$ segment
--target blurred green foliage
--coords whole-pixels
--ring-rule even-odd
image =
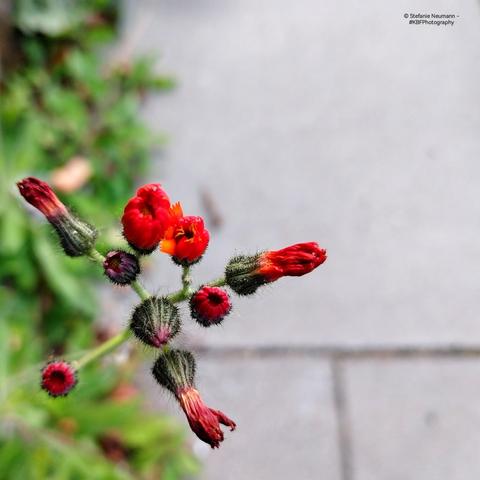
[[[162,140],[140,121],[139,110],[143,97],[152,90],[166,90],[173,86],[172,79],[154,74],[151,58],[119,59],[114,66],[98,47],[115,38],[119,14],[118,2],[110,0],[18,0],[11,3],[11,12],[1,23],[2,76],[0,80],[0,378],[0,470],[2,479],[178,479],[197,471],[196,463],[184,445],[183,432],[170,419],[145,413],[137,397],[119,401],[114,394],[125,381],[125,373],[114,367],[92,366],[82,372],[78,387],[68,398],[52,399],[39,389],[39,372],[46,355],[79,351],[93,345],[96,337],[92,322],[97,311],[94,282],[101,277],[95,266],[81,260],[64,257],[45,221],[23,203],[16,191],[15,182],[29,174],[48,180],[77,157],[90,172],[75,188],[66,188],[59,196],[79,214],[100,228],[100,250],[123,242],[114,232],[124,205],[140,176],[146,174],[150,150]]]

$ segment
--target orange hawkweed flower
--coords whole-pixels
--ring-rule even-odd
[[[133,248],[142,253],[151,253],[158,245],[169,225],[170,219],[170,200],[160,184],[147,184],[137,190],[135,197],[131,198],[125,207],[122,219],[124,237]]]
[[[166,230],[165,235],[161,242],[160,247],[161,251],[165,253],[170,254],[175,262],[181,265],[191,265],[199,261],[206,250],[209,242],[209,231],[205,228],[203,219],[198,216],[184,216],[181,206],[178,202],[170,210],[171,226]]]

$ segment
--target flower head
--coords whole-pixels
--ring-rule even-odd
[[[97,232],[95,228],[72,214],[62,202],[58,198],[48,184],[40,180],[33,177],[28,177],[17,183],[18,189],[25,200],[44,214],[47,219],[55,229],[58,235],[62,247],[67,255],[74,257],[81,256],[87,254],[94,245],[97,236]]]
[[[103,265],[105,275],[114,283],[121,285],[127,285],[134,281],[140,272],[140,268],[138,260],[136,256],[124,251],[118,250],[107,252]]]
[[[171,210],[171,225],[167,230],[161,244],[161,250],[166,253],[170,254],[175,262],[181,265],[191,265],[197,262],[201,258],[208,246],[209,240],[209,231],[205,228],[203,219],[198,216],[184,216],[180,204],[176,203]]]
[[[42,377],[41,386],[51,397],[65,396],[74,388],[77,382],[76,372],[70,364],[64,361],[52,361],[45,366],[42,371]]]
[[[143,253],[151,253],[158,245],[163,236],[171,218],[169,211],[170,205],[170,200],[160,184],[147,184],[138,189],[135,197],[129,200],[126,206],[122,217],[123,233],[126,239],[133,248]]]
[[[301,276],[310,272],[323,263],[327,259],[326,250],[320,248],[316,242],[307,242],[293,245],[277,251],[267,251],[251,256],[247,256],[243,255],[232,258],[228,264],[225,271],[227,284],[238,294],[243,295],[248,295],[253,293],[262,285],[275,281],[284,276]]]
[[[232,306],[228,293],[223,289],[218,287],[214,287],[206,285],[202,287],[196,292],[192,296],[190,300],[190,306],[191,316],[197,320],[197,322],[206,327],[220,323],[226,315],[230,313]]]
[[[195,362],[193,356],[190,352],[178,350],[171,350],[159,356],[152,369],[152,372],[158,383],[173,393],[177,399],[186,416],[192,431],[203,441],[207,443],[213,448],[218,448],[220,443],[225,438],[219,424],[230,427],[230,430],[235,430],[236,424],[220,411],[212,409],[205,405],[199,393],[194,387]]]
[[[192,431],[203,441],[207,443],[213,448],[218,448],[224,439],[224,435],[220,427],[220,424],[227,426],[232,432],[236,427],[235,422],[229,418],[222,412],[208,407],[203,401],[198,391],[192,387],[188,387],[181,390],[177,393],[177,398],[186,416]]]
[[[149,297],[136,307],[131,317],[130,328],[136,337],[144,343],[150,346],[157,348],[167,344],[180,330],[180,318],[178,308],[167,299],[159,297]]]

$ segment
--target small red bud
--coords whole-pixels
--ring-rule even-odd
[[[208,285],[202,287],[191,296],[190,305],[191,316],[200,324],[206,327],[221,323],[225,316],[230,313],[232,306],[228,293],[223,288],[209,286]]]
[[[76,372],[70,364],[64,361],[51,361],[42,369],[42,377],[41,386],[51,397],[65,396],[74,388],[77,383]]]

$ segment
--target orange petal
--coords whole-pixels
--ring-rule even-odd
[[[172,239],[170,240],[162,240],[160,244],[160,250],[165,253],[172,255],[174,254],[175,250],[176,242]]]
[[[176,202],[175,204],[171,205],[170,210],[170,212],[171,216],[177,219],[183,217],[183,211],[180,202]]]

